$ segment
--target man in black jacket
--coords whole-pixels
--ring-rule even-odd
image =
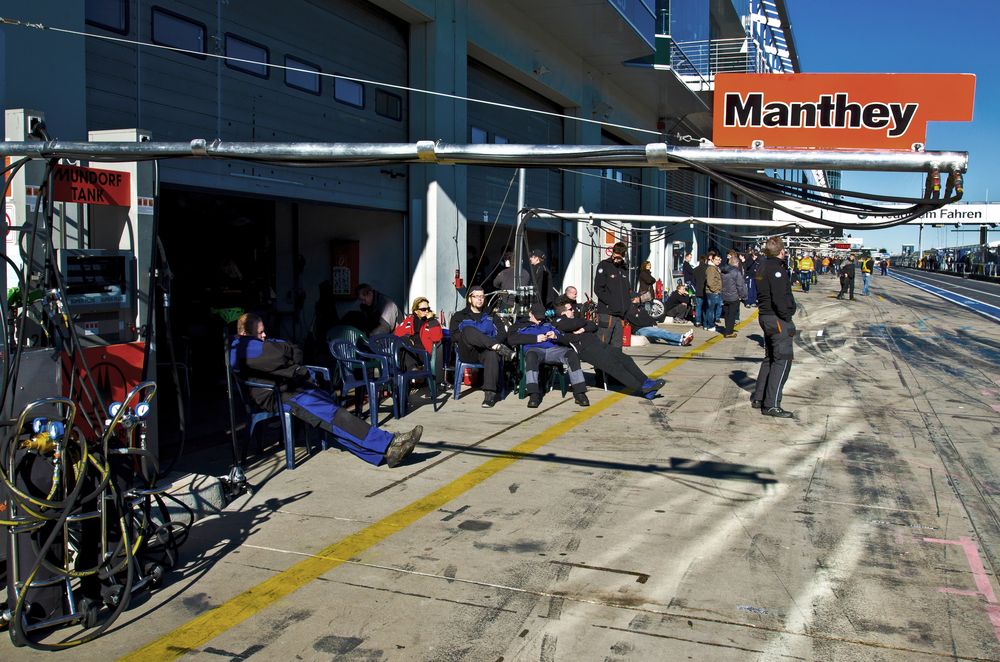
[[[552,275],[545,263],[546,257],[545,253],[540,249],[533,249],[530,253],[529,258],[531,282],[534,288],[534,298],[533,302],[542,305],[547,309],[552,307],[557,293],[552,287]]]
[[[792,320],[796,306],[791,290],[791,279],[786,263],[787,254],[782,239],[776,236],[768,239],[765,246],[765,257],[761,262],[755,278],[758,291],[759,323],[765,335],[765,357],[759,371],[754,392],[751,397],[751,405],[762,410],[763,415],[780,418],[793,418],[793,413],[781,408],[782,389],[788,377],[793,357],[793,340],[796,330]]]
[[[469,288],[467,298],[468,307],[453,314],[449,324],[452,342],[457,344],[458,353],[462,360],[483,365],[483,382],[484,400],[481,407],[490,408],[496,405],[501,361],[513,358],[514,352],[505,345],[507,330],[502,320],[496,315],[484,309],[484,289],[478,285]],[[462,375],[455,374],[454,378],[458,380],[462,379]]]
[[[231,343],[230,364],[242,377],[280,385],[283,403],[295,417],[314,427],[320,427],[334,435],[336,441],[353,454],[371,464],[378,465],[384,460],[389,467],[395,467],[413,450],[422,433],[422,426],[417,426],[408,432],[393,435],[376,427],[371,427],[363,420],[349,414],[337,404],[333,395],[309,381],[309,371],[302,363],[302,352],[298,347],[284,341],[267,339],[262,319],[254,313],[246,313],[237,320],[237,336]],[[267,410],[273,409],[273,389],[253,388],[249,394],[259,406]]]
[[[665,318],[673,318],[673,323],[689,323],[687,319],[690,308],[690,297],[687,292],[687,284],[682,280],[678,280],[676,288],[671,293],[664,304],[665,312]]]
[[[662,379],[650,380],[629,356],[623,353],[620,347],[605,345],[596,334],[597,329],[594,322],[576,317],[574,307],[569,303],[564,301],[560,305],[561,310],[557,310],[557,316],[554,322],[556,329],[561,333],[560,342],[567,344],[575,350],[580,358],[613,377],[626,387],[649,399],[653,399],[666,382]]]
[[[840,275],[841,290],[836,299],[843,299],[844,295],[849,293],[850,300],[854,300],[854,287],[856,275],[856,266],[854,256],[851,253],[841,266]]]
[[[595,293],[598,299],[596,310],[597,314],[597,337],[605,344],[611,347],[622,348],[623,322],[631,304],[639,302],[639,298],[633,295],[625,259],[627,248],[624,242],[617,242],[612,248],[612,255],[599,263],[594,282]]]

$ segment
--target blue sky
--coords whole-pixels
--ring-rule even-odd
[[[921,0],[785,0],[802,73],[837,72],[896,73],[971,73],[977,75],[974,118],[972,122],[929,123],[926,149],[969,151],[969,168],[965,180],[964,202],[1000,201],[1000,32],[1000,0],[957,0],[945,3]],[[923,178],[920,174],[856,173],[844,173],[843,188],[915,196],[922,194]],[[917,227],[854,233],[864,238],[866,246],[897,252],[903,243],[917,244]],[[924,229],[923,248],[978,243],[978,232],[955,233],[954,228]],[[990,240],[1000,239],[1000,232],[990,232]]]

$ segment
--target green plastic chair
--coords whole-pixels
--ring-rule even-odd
[[[565,397],[568,389],[568,375],[562,367],[543,363],[539,365],[539,385],[541,386],[543,394],[552,389],[556,380],[559,380],[562,396]],[[527,396],[526,386],[525,353],[523,346],[518,346],[518,399],[525,399]]]

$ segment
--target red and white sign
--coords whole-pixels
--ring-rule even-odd
[[[130,206],[131,196],[130,173],[124,172],[66,165],[56,165],[53,169],[53,199],[58,201],[101,205]]]
[[[767,147],[810,148],[912,149],[913,145],[926,143],[926,124],[930,121],[972,121],[976,75],[968,74],[719,74],[715,76],[713,144],[722,147],[749,147],[759,140]]]

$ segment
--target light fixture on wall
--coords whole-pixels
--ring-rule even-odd
[[[533,74],[537,77],[541,77],[546,75],[550,73],[550,69],[543,64],[539,63],[536,63],[533,69]]]

